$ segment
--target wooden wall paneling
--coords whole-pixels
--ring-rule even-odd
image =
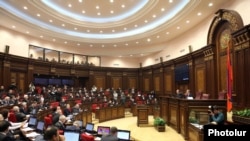
[[[127,83],[128,87],[127,86],[128,89],[135,88],[137,89],[138,87],[137,82],[138,84],[137,79],[136,77],[128,77],[128,79]]]
[[[250,82],[250,72],[249,74],[250,66],[250,54],[249,45],[248,48],[246,48],[244,52],[246,54],[244,55],[245,59],[244,57],[245,62],[244,77],[245,81],[244,86],[244,96],[242,97],[245,97],[245,102],[244,102],[247,107],[250,107],[250,101],[249,103],[250,99],[250,94],[248,94],[249,90]]]
[[[106,86],[105,84],[106,80],[105,81],[105,76],[95,76],[94,79],[94,84],[98,89],[101,88],[106,89],[105,85]]]
[[[218,90],[219,92],[223,90],[226,90],[227,88],[227,55],[223,55],[222,57],[221,55],[219,60],[220,60],[219,70],[218,70],[220,75],[219,76]]]
[[[240,51],[235,54],[236,55],[236,59],[237,61],[235,65],[235,68],[237,68],[237,77],[235,81],[236,81],[236,88],[237,94],[236,92],[237,96],[236,94],[237,98],[237,102],[236,100],[238,106],[240,107],[244,107],[244,105],[245,97],[243,96],[244,94],[244,68],[245,70],[244,65],[244,55],[243,50]]]
[[[143,90],[148,92],[149,90],[150,92],[150,82],[149,78],[144,78],[144,82],[143,80],[144,85]]]
[[[10,66],[10,62],[9,61],[5,61],[4,59],[3,64],[3,84],[6,89],[11,83],[11,79]]]
[[[18,73],[18,77],[17,84],[18,88],[23,92],[26,92],[26,88],[28,87],[25,87],[29,85],[26,85],[27,80],[26,79],[26,74],[24,73]]]
[[[122,77],[111,77],[111,84],[112,88],[116,89],[121,88],[122,88]]]
[[[164,85],[165,90],[165,94],[167,94],[171,95],[173,90],[172,89],[172,79],[173,79],[171,74],[167,73],[166,73],[164,77],[165,84],[164,82],[165,87]]]
[[[17,72],[11,72],[11,79],[10,80],[11,84],[14,83],[16,84],[17,82]]]
[[[206,87],[204,86],[206,86],[205,75],[205,67],[203,66],[196,66],[195,71],[195,90],[194,94],[199,91],[200,91],[204,92]]]
[[[215,84],[216,86],[217,82],[215,78],[215,75],[213,75],[217,72],[216,71],[214,68],[214,61],[213,59],[205,62],[206,64],[206,75],[205,79],[206,83],[206,88],[204,92],[208,93],[209,95],[210,93],[210,98],[214,98],[215,88]]]

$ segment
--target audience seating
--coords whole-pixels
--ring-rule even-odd
[[[45,130],[48,126],[52,125],[52,118],[48,116],[44,117]]]

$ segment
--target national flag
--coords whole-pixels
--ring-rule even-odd
[[[231,62],[230,57],[230,41],[228,42],[227,53],[227,110],[229,113],[232,109],[232,89],[233,75]]]

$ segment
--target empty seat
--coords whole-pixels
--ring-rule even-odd
[[[202,94],[202,98],[200,99],[205,100],[209,99],[209,96],[211,95],[204,93]]]
[[[224,91],[220,92],[219,91],[218,98],[220,100],[224,100],[226,95],[226,92]]]
[[[203,92],[196,92],[195,98],[196,100],[201,99],[202,93]]]

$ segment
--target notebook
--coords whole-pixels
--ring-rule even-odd
[[[130,140],[130,131],[128,130],[118,130],[117,132],[117,136],[119,139],[120,140],[124,140],[125,141]]]
[[[37,132],[42,133],[43,133],[44,127],[44,122],[43,121],[39,121],[37,124],[36,128]]]
[[[100,138],[102,135],[106,135],[110,134],[110,127],[104,126],[98,126],[97,129],[97,134]]]
[[[64,133],[65,141],[79,141],[80,139],[80,133],[78,132],[71,131],[65,130]]]
[[[85,128],[86,132],[92,132],[94,128],[94,124],[92,123],[87,123]]]

